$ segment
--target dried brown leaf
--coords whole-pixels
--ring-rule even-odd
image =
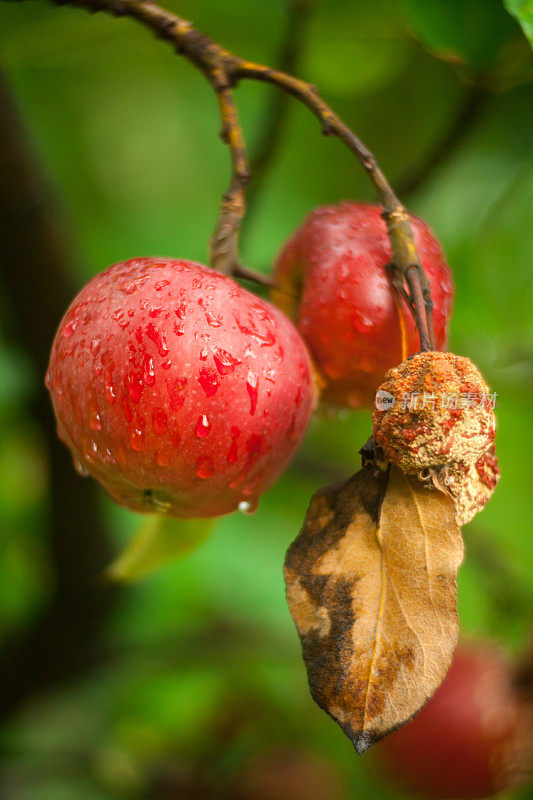
[[[422,707],[442,681],[449,666],[457,637],[456,574],[463,555],[463,542],[455,518],[455,507],[450,497],[391,466],[388,472],[375,474],[372,469],[364,469],[343,484],[318,491],[312,500],[301,532],[288,550],[285,571],[289,607],[300,636],[313,699],[338,722],[360,754],[370,745],[409,720]]]

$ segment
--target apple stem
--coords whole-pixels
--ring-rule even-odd
[[[150,0],[52,0],[58,5],[69,5],[84,8],[92,12],[105,11],[116,16],[128,16],[136,19],[150,29],[159,37],[170,42],[176,50],[205,75],[217,95],[222,121],[222,137],[229,145],[232,162],[232,173],[229,189],[223,196],[217,225],[211,241],[211,265],[219,271],[238,276],[241,267],[238,256],[238,241],[241,224],[246,210],[245,192],[250,176],[244,141],[231,89],[242,79],[253,79],[273,84],[294,97],[308,108],[319,120],[324,134],[337,136],[357,158],[371,179],[382,205],[395,267],[404,282],[408,285],[422,350],[433,347],[432,305],[429,284],[417,254],[407,212],[400,202],[372,152],[325,102],[313,85],[282,71],[237,57],[209,37],[196,30],[190,22],[168,11]],[[247,269],[248,279],[256,274]],[[406,275],[411,268],[410,278]],[[260,277],[257,282],[265,283]]]

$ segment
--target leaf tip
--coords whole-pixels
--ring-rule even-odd
[[[361,731],[354,731],[350,726],[346,725],[347,726],[341,726],[344,732],[352,743],[357,754],[362,755],[371,747],[375,740],[371,734]]]
[[[366,734],[361,734],[351,739],[355,749],[355,750],[358,755],[363,755],[370,747],[373,743],[373,739]]]

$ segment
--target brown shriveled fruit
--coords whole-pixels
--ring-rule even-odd
[[[500,477],[500,470],[493,445],[482,457],[472,464],[464,462],[453,462],[445,466],[437,479],[437,483],[451,494],[455,502],[456,508],[457,523],[461,527],[471,521],[478,512],[482,511],[492,495]]]
[[[373,434],[377,444],[381,447],[386,458],[407,474],[414,474],[429,468],[438,469],[451,462],[474,464],[493,446],[495,431],[495,419],[489,389],[480,372],[469,359],[454,354],[429,351],[415,355],[388,372],[376,395],[373,414]]]

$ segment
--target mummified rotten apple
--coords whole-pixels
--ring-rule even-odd
[[[382,740],[376,747],[376,754],[392,779],[429,798],[483,798],[511,788],[526,779],[532,766],[533,731],[530,708],[514,684],[514,671],[506,656],[493,646],[486,644],[458,645],[446,678],[433,697],[412,721]]]
[[[281,291],[275,294],[275,302],[295,319],[298,329],[307,343],[324,384],[322,398],[338,406],[372,407],[375,392],[387,370],[420,349],[419,340],[409,308],[393,287],[386,268],[392,257],[385,224],[378,206],[346,202],[314,210],[286,243],[276,261],[275,276]],[[453,297],[452,277],[438,242],[424,222],[411,215],[410,220],[419,257],[429,280],[434,304],[434,324],[437,348],[442,349],[445,344]]]
[[[260,494],[280,475],[299,443],[309,421],[314,401],[310,362],[301,336],[282,312],[242,288],[230,278],[191,261],[143,258],[116,264],[94,278],[82,289],[64,316],[54,340],[46,381],[57,417],[59,434],[71,450],[79,470],[97,478],[116,501],[138,511],[154,511],[154,507],[178,517],[216,516],[240,508],[253,508]]]

